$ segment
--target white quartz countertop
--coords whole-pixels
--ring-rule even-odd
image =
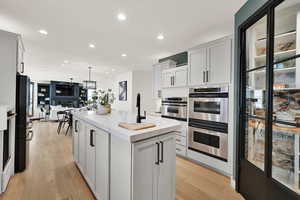
[[[142,123],[152,123],[156,124],[156,127],[135,131],[134,131],[119,127],[119,122],[136,123],[136,113],[132,113],[123,111],[119,111],[113,110],[111,114],[105,115],[99,115],[94,111],[89,111],[73,112],[73,116],[95,127],[103,130],[111,134],[121,138],[130,142],[135,142],[149,138],[165,134],[166,133],[179,130],[181,125],[179,121],[153,116],[148,115],[146,120],[142,120]]]

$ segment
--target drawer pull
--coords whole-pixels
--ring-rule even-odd
[[[181,140],[180,139],[176,139],[177,142],[181,142]]]
[[[176,149],[177,151],[181,151],[181,149],[177,148]]]

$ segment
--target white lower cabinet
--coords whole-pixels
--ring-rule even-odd
[[[79,121],[75,118],[73,121],[74,128],[73,131],[73,141],[71,142],[73,142],[72,146],[73,144],[73,148],[72,150],[75,163],[76,162],[78,162],[79,158],[79,146],[78,144],[79,140],[78,125]]]
[[[78,153],[78,166],[82,172],[83,173],[85,173],[86,167],[86,138],[85,134],[86,130],[85,125],[82,121],[78,120]]]
[[[96,165],[95,158],[96,160],[95,151],[95,140],[94,140],[96,132],[95,128],[91,127],[92,126],[87,126],[86,132],[85,137],[86,135],[86,166],[85,177],[91,189],[94,190],[95,188],[95,169]]]
[[[95,186],[95,196],[96,196],[98,200],[108,200],[109,198],[109,134],[106,132],[99,129],[96,130],[95,139],[96,153],[96,157]]]
[[[133,143],[113,136],[106,132],[89,124],[84,121],[74,118],[73,151],[74,159],[83,176],[91,189],[98,200],[117,200],[121,199],[126,200],[175,200],[176,154],[175,150],[176,146],[176,133],[174,132]]]
[[[98,200],[109,200],[109,134],[106,132],[89,125],[85,125],[83,121],[74,118],[73,143],[73,152],[74,160],[88,184],[91,189]]]
[[[175,200],[175,177],[176,157],[174,149],[175,149],[175,133],[169,133],[169,134],[133,144],[133,156],[132,173],[133,171],[132,184],[133,192],[132,194],[133,200]]]

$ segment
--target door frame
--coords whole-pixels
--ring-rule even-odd
[[[274,53],[274,35],[275,8],[286,0],[269,0],[252,15],[239,26],[237,31],[237,65],[239,69],[237,84],[237,88],[240,88],[239,94],[236,98],[236,105],[242,105],[237,110],[239,120],[236,126],[237,133],[236,136],[236,167],[235,171],[236,175],[236,190],[242,194],[247,200],[255,199],[250,193],[246,193],[241,186],[242,181],[241,178],[241,168],[247,166],[250,173],[255,173],[259,174],[259,177],[251,177],[254,179],[249,180],[248,184],[255,183],[257,187],[256,190],[257,193],[262,193],[265,195],[265,199],[273,199],[274,197],[279,199],[286,198],[293,200],[299,199],[299,196],[292,190],[272,178],[272,120],[273,122],[272,115],[268,115],[273,109],[273,75]],[[246,49],[246,30],[258,21],[265,16],[267,17],[267,46],[266,59],[266,82],[267,102],[266,112],[267,114],[265,118],[266,122],[265,137],[265,158],[264,171],[260,170],[244,158],[245,146],[244,147],[245,135],[245,108],[246,86],[245,82],[246,78],[246,55],[244,50]]]

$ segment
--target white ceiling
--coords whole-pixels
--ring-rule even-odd
[[[67,80],[71,77],[79,81],[87,79],[88,73],[87,69],[88,65],[94,66],[92,75],[99,77],[109,76],[113,74],[133,69],[150,69],[152,64],[160,58],[184,51],[193,46],[209,40],[215,39],[233,33],[234,14],[247,0],[228,0],[224,1],[216,0],[98,0],[81,1],[77,0],[0,0],[0,29],[18,33],[22,35],[26,50],[25,59],[27,73],[35,79]],[[118,21],[116,16],[120,12],[127,14],[127,20],[123,22]],[[155,39],[160,32],[166,37],[163,41]],[[41,35],[37,30],[44,29],[48,31],[48,36]],[[88,47],[89,43],[94,43],[97,47],[93,49]],[[63,60],[70,60],[69,64],[62,66]],[[126,58],[121,57],[122,52],[128,54]]]

